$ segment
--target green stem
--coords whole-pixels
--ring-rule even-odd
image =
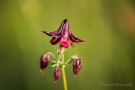
[[[62,72],[63,78],[64,90],[68,90],[67,87],[66,77],[65,72],[65,65],[62,65]],[[61,60],[64,64],[64,54],[62,54],[62,56]]]

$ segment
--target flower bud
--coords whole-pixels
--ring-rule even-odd
[[[74,58],[73,66],[73,70],[75,77],[77,75],[80,70],[82,66],[82,60],[79,58]]]
[[[50,54],[46,53],[42,54],[42,55],[40,59],[40,67],[42,74],[44,72],[48,65],[50,61]]]
[[[61,68],[57,66],[54,71],[54,74],[55,82],[58,80],[61,74]]]

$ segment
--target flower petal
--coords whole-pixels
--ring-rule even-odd
[[[83,40],[76,37],[72,34],[70,34],[70,38],[73,42],[77,43],[81,42],[85,42],[87,40]]]
[[[52,36],[58,38],[60,38],[62,33],[62,30],[64,25],[64,21],[62,21],[60,26],[57,31],[52,32],[44,31],[40,31],[42,32],[48,35],[48,36]]]
[[[72,41],[70,40],[69,33],[69,23],[67,19],[65,19],[64,22],[65,23],[65,27],[62,35],[60,41],[60,47],[64,47],[67,48],[70,44],[71,46]]]
[[[52,45],[54,45],[58,43],[60,38],[53,37],[50,41]]]
[[[68,22],[69,23],[68,27],[69,31],[69,35],[71,40],[72,41],[76,43],[83,42],[87,41],[85,40],[83,40],[78,38],[73,35],[70,27],[70,23]],[[71,45],[72,47],[72,44]]]
[[[44,31],[40,31],[43,32],[45,34],[49,35],[47,36],[52,36],[52,34],[53,32]]]

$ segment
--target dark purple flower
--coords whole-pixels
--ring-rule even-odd
[[[48,65],[50,61],[50,54],[45,53],[43,54],[42,55],[40,59],[40,67],[42,74],[44,72]]]
[[[56,67],[54,71],[54,74],[55,82],[58,80],[61,74],[61,68],[60,67]]]
[[[73,66],[73,70],[75,77],[77,75],[80,70],[82,66],[82,60],[79,58],[74,58]]]
[[[41,31],[44,33],[48,35],[49,36],[53,36],[53,37],[50,42],[51,42],[52,45],[54,45],[58,43],[59,42],[60,43],[60,47],[68,48],[69,45],[70,47],[70,45],[74,47],[74,46],[73,42],[77,43],[86,41],[81,39],[80,39],[74,36],[71,31],[70,26],[70,24],[68,20],[66,19],[64,20],[63,20],[58,30],[53,32]]]

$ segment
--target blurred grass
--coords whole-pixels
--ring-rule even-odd
[[[49,42],[51,38],[38,31],[41,30],[45,30],[52,31],[57,30],[62,20],[66,18],[70,21],[72,31],[77,37],[88,40],[84,43],[76,44],[74,48],[70,47],[66,50],[65,57],[67,59],[72,55],[76,54],[83,59],[83,65],[82,69],[75,79],[72,70],[72,65],[69,65],[66,69],[66,73],[68,86],[69,90],[129,90],[133,90],[135,87],[135,60],[135,2],[132,0],[122,0],[124,1],[116,0],[77,0],[72,1],[70,0],[61,0],[57,1],[51,0],[50,1],[44,0],[16,0],[12,1],[8,0],[3,0],[5,1],[0,1],[0,90],[59,90],[63,90],[63,85],[62,78],[56,83],[54,83],[53,73],[53,69],[48,70],[47,69],[43,76],[39,71],[39,59],[42,53],[46,51],[50,51],[56,54],[56,51],[59,47],[59,45],[52,46]],[[130,84],[131,82],[131,86],[100,86],[100,83],[105,84],[103,83],[109,84],[113,83]]]

